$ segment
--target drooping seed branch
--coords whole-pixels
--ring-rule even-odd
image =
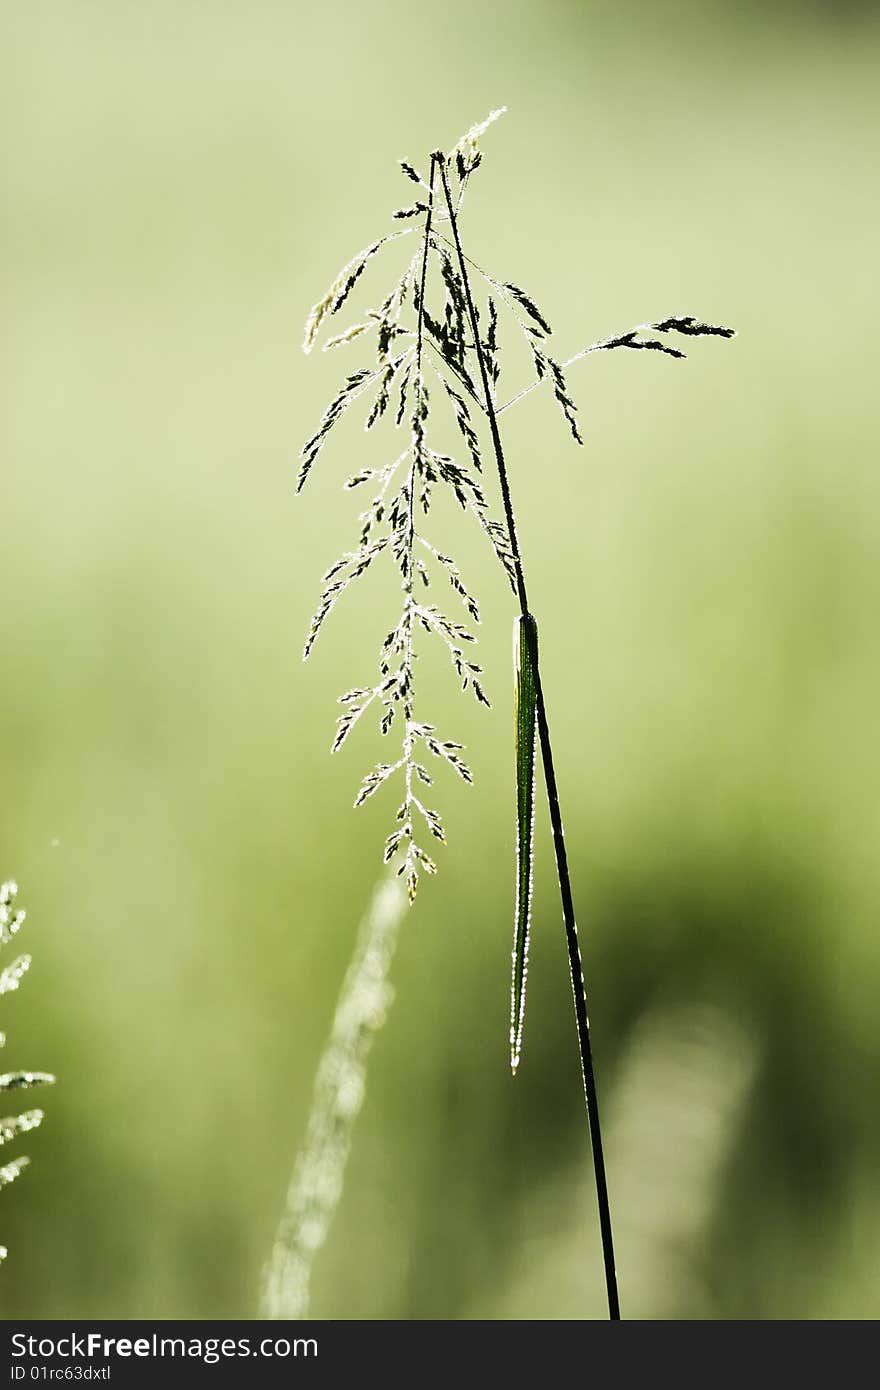
[[[407,487],[406,557],[403,580],[405,610],[404,614],[405,630],[403,664],[408,673],[403,704],[405,725],[403,750],[405,783],[402,834],[406,843],[404,867],[410,899],[414,896],[417,883],[418,863],[414,837],[413,817],[416,800],[413,789],[414,751],[417,733],[413,716],[413,635],[416,607],[414,594],[415,498],[417,484],[422,465],[425,413],[423,365],[425,294],[434,202],[435,168],[432,158],[419,281],[416,338],[415,383],[415,407],[413,412],[409,475]]]
[[[487,706],[479,665],[466,653],[474,633],[422,596],[440,572],[457,594],[474,623],[480,623],[479,609],[454,560],[420,532],[420,520],[429,513],[432,490],[445,483],[461,506],[476,518],[502,563],[510,568],[503,525],[489,516],[479,477],[479,446],[459,384],[474,396],[461,347],[454,365],[454,382],[441,375],[459,429],[468,444],[473,468],[433,449],[426,438],[429,409],[425,348],[444,341],[444,326],[429,313],[428,274],[434,245],[436,162],[432,160],[429,180],[424,180],[411,165],[403,163],[403,173],[418,183],[424,196],[394,217],[423,219],[418,250],[379,308],[324,343],[324,350],[342,348],[375,330],[377,363],[350,374],[323,414],[315,431],[302,448],[298,490],[304,485],[332,430],[360,399],[376,392],[364,426],[369,431],[386,415],[409,428],[409,445],[383,468],[364,468],[350,476],[345,487],[354,490],[375,479],[379,488],[360,518],[362,524],[358,547],[345,552],[324,574],[324,585],[305,645],[304,656],[309,656],[325,622],[352,582],[367,573],[382,554],[391,557],[400,581],[403,610],[380,648],[378,681],[343,693],[333,750],[340,749],[368,709],[378,709],[380,734],[388,735],[396,718],[402,729],[402,747],[396,760],[378,763],[363,780],[354,804],[362,805],[399,773],[405,786],[393,829],[385,841],[384,860],[395,864],[413,900],[421,872],[434,873],[437,866],[418,842],[417,823],[441,843],[446,837],[439,814],[423,802],[421,788],[433,784],[422,751],[447,764],[468,783],[472,777],[457,742],[439,737],[433,725],[415,717],[415,639],[419,629],[443,640],[461,687]],[[383,244],[401,236],[400,232],[377,240],[348,263],[310,313],[306,331],[305,348],[310,352]],[[401,320],[411,300],[415,314],[411,327]],[[388,410],[392,387],[398,400],[396,410]]]

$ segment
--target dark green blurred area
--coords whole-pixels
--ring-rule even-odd
[[[541,392],[504,419],[552,711],[604,1110],[624,1312],[645,1317],[875,1317],[880,1305],[880,1034],[877,1026],[880,787],[876,357],[880,28],[872,5],[488,4],[330,6],[55,2],[2,8],[3,560],[0,875],[18,877],[34,966],[20,993],[3,1000],[4,1064],[55,1070],[44,1128],[19,1144],[34,1164],[2,1201],[2,1310],[7,1317],[249,1317],[307,1115],[312,1081],[393,803],[349,810],[360,777],[381,750],[368,732],[329,759],[336,694],[368,677],[396,598],[379,580],[334,613],[307,667],[298,658],[322,571],[353,538],[357,502],[338,485],[367,455],[355,421],[333,441],[303,498],[293,500],[296,454],[350,359],[300,355],[304,314],[341,265],[409,196],[393,161],[448,145],[492,107],[507,103],[465,207],[465,233],[476,259],[533,291],[556,329],[559,356],[651,317],[692,312],[739,328],[735,343],[695,342],[687,362],[616,352],[571,369],[587,447],[577,451]],[[604,1297],[562,930],[545,827],[541,829],[524,1064],[514,1084],[506,1062],[514,836],[509,597],[473,537],[457,546],[485,609],[481,650],[494,711],[469,707],[441,666],[426,714],[468,744],[477,785],[440,790],[451,842],[406,924],[393,976],[398,998],[376,1046],[341,1207],[315,1269],[314,1315],[350,1318],[601,1318]]]

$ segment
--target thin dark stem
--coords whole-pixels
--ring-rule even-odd
[[[406,779],[404,832],[408,837],[407,864],[413,847],[412,809],[413,685],[411,674],[413,641],[413,557],[415,530],[415,493],[421,460],[424,425],[422,410],[424,386],[422,371],[422,357],[424,337],[424,307],[432,221],[434,206],[435,161],[432,156],[430,175],[429,203],[426,222],[419,284],[416,356],[416,405],[413,420],[413,434],[408,492],[406,577],[404,586],[407,608],[406,664],[409,674],[404,704],[405,732],[404,755],[406,762]]]
[[[420,274],[418,315],[417,324],[417,371],[421,374],[421,364],[423,340],[424,305],[429,251],[431,242],[431,233],[434,204],[434,187],[436,156],[432,155],[430,175],[429,202],[425,227],[421,269]]]
[[[451,370],[457,381],[470,396],[481,411],[485,410],[483,402],[466,379],[461,374],[456,365],[447,358],[443,356],[438,346],[430,337],[424,340],[447,369]],[[435,363],[435,370],[438,370]]]
[[[565,841],[550,735],[539,667],[536,633],[533,623],[525,623],[535,677],[537,719],[565,928],[594,1167],[610,1320],[620,1320],[620,1314],[611,1220],[584,982]],[[531,617],[507,470],[477,318],[443,157],[435,157],[440,172],[474,339],[514,564],[517,594],[522,617]]]

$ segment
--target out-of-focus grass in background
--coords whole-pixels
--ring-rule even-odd
[[[492,106],[508,103],[466,205],[465,231],[476,258],[532,289],[556,329],[560,355],[652,316],[691,311],[740,329],[736,343],[696,343],[688,363],[617,353],[572,369],[587,448],[576,450],[541,392],[504,419],[553,712],[605,1114],[624,1312],[646,1316],[873,1316],[878,1310],[880,776],[876,362],[880,30],[869,6],[505,3],[293,5],[52,0],[2,7],[3,546],[0,873],[20,878],[35,960],[27,988],[3,1006],[8,1059],[59,1073],[26,1180],[1,1199],[7,1316],[250,1317],[354,931],[376,875],[390,805],[348,808],[376,746],[367,733],[329,760],[335,695],[368,674],[395,598],[381,580],[333,616],[307,668],[298,660],[320,573],[352,535],[357,500],[338,490],[364,439],[354,421],[333,442],[303,499],[293,501],[295,454],[346,363],[298,353],[303,315],[346,257],[380,231],[408,194],[392,162],[450,142]],[[469,709],[442,668],[427,714],[469,743],[477,786],[443,789],[451,843],[407,923],[393,977],[399,996],[377,1046],[344,1199],[316,1272],[314,1314],[339,1318],[602,1316],[600,1261],[560,917],[546,839],[541,839],[525,1056],[515,1084],[506,1063],[514,824],[509,599],[475,539],[468,572],[485,603],[483,654],[495,710]]]

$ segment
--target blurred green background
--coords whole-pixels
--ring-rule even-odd
[[[339,491],[352,463],[372,459],[355,421],[342,426],[301,500],[292,496],[297,451],[352,357],[301,357],[301,322],[342,263],[409,197],[394,160],[421,157],[505,102],[465,208],[465,233],[475,258],[530,288],[552,321],[560,355],[651,317],[692,312],[739,328],[735,343],[696,342],[687,362],[616,352],[571,369],[587,448],[576,450],[543,392],[504,418],[558,752],[605,1119],[624,1314],[643,1317],[876,1317],[880,1303],[880,1029],[880,772],[876,363],[880,28],[875,5],[622,3],[281,4],[8,0],[2,5],[2,518],[0,875],[19,879],[32,975],[4,1004],[5,1064],[55,1070],[44,1127],[23,1144],[33,1168],[2,1200],[5,1317],[251,1317],[359,915],[374,885],[393,798],[349,810],[358,780],[382,749],[367,730],[330,760],[335,695],[368,676],[396,598],[381,578],[334,613],[308,666],[299,657],[322,571],[353,538],[358,498]],[[377,1043],[341,1206],[315,1270],[313,1314],[340,1318],[601,1318],[601,1268],[558,898],[542,819],[525,1058],[515,1084],[506,1065],[513,862],[511,601],[471,529],[444,512],[485,610],[481,647],[493,712],[469,706],[442,665],[425,714],[468,744],[476,786],[441,785],[450,843],[406,923],[393,975],[398,997]]]

